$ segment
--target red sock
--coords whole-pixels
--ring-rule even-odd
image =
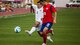
[[[47,31],[46,35],[47,34],[52,32],[52,30],[47,30]]]
[[[47,44],[46,43],[47,37],[47,34],[45,33],[43,33],[43,43]]]

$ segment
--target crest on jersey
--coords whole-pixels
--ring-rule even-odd
[[[48,8],[45,9],[48,10]]]

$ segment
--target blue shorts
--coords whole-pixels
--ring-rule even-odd
[[[48,23],[42,24],[40,31],[41,32],[43,32],[43,30],[46,26],[47,27],[49,31],[52,26],[54,24],[50,22],[46,22]]]

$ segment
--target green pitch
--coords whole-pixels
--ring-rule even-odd
[[[34,20],[34,14],[23,14],[23,15],[9,16],[4,17],[0,17],[0,45],[41,45],[42,43],[42,38],[36,33],[38,32],[33,33],[32,36],[27,36],[29,35],[25,33],[26,28],[28,30],[33,26],[35,18]],[[58,10],[57,22],[58,23],[54,24],[54,33],[55,33],[53,37],[52,35],[52,37],[54,41],[53,43],[52,43],[48,41],[47,40],[47,45],[80,45],[80,8],[70,8],[68,9],[64,9]],[[20,33],[15,33],[14,31],[14,27],[17,27],[15,26],[20,26],[22,30]]]

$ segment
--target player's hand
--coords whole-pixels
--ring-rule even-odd
[[[54,20],[53,22],[55,25],[56,21],[56,20]]]
[[[52,23],[56,23],[57,12],[55,12],[54,15],[54,21],[53,19],[54,22]]]

